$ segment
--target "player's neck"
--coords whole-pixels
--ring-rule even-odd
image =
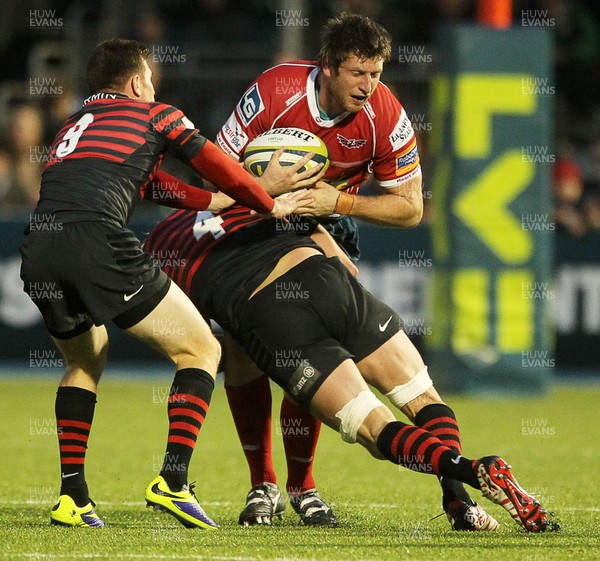
[[[317,76],[315,87],[316,91],[316,96],[317,106],[322,114],[331,120],[345,111],[342,106],[341,108],[332,95],[331,95],[326,83],[324,75],[320,72]]]

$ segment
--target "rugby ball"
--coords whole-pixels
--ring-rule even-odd
[[[329,160],[327,147],[317,135],[302,129],[290,127],[283,127],[269,130],[256,137],[247,144],[243,154],[243,163],[246,170],[256,176],[262,175],[274,152],[281,147],[286,148],[279,161],[282,166],[288,166],[293,164],[310,152],[314,152],[314,156],[298,171],[300,172],[313,168],[320,163],[324,163],[324,170],[329,166]]]

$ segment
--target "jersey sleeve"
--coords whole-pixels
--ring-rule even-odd
[[[150,110],[150,125],[154,132],[162,138],[166,145],[167,150],[175,157],[186,162],[190,162],[202,150],[207,139],[199,133],[192,122],[184,115],[182,111],[170,105],[159,103],[154,103]]]
[[[143,198],[162,205],[173,208],[182,208],[194,210],[205,210],[210,205],[212,198],[212,194],[204,189],[190,185],[169,174],[162,169],[158,169],[152,180],[147,183],[142,189]]]
[[[383,188],[393,188],[399,186],[420,175],[421,171],[418,149],[415,134],[410,120],[401,104],[384,85],[380,84],[383,90],[382,101],[385,111],[378,112],[377,118],[382,120],[377,123],[376,130],[377,143],[375,156],[373,162],[373,171],[375,178]]]
[[[259,77],[247,90],[241,98],[227,121],[216,136],[216,144],[226,153],[240,160],[249,141],[270,129],[268,116],[271,105],[269,98],[271,94],[273,80],[268,70]]]
[[[243,169],[238,163],[234,162],[198,132],[191,121],[185,117],[180,110],[168,105],[157,103],[151,109],[151,124],[155,131],[165,139],[167,148],[173,155],[189,164],[195,171],[218,187],[221,191],[261,214],[269,213],[274,207],[275,203],[250,174]]]

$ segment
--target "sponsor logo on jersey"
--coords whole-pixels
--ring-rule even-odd
[[[236,117],[235,113],[233,113],[224,125],[221,132],[226,139],[227,142],[234,148],[237,153],[240,153],[249,140],[242,127]]]
[[[299,99],[304,95],[304,91],[298,91],[296,94],[289,98],[285,101],[285,105],[289,107],[291,105]]]
[[[353,149],[360,148],[367,143],[367,139],[349,139],[338,133],[337,138],[341,146],[349,149]]]
[[[244,95],[237,107],[237,111],[243,124],[247,127],[262,110],[266,109],[260,94],[258,84],[254,84]]]
[[[193,122],[185,116],[182,116],[181,120],[183,123],[186,129],[194,129],[196,128]]]
[[[389,138],[393,150],[399,150],[403,145],[414,133],[410,120],[403,109],[399,120]]]
[[[419,164],[419,155],[415,139],[400,153],[395,156],[396,160],[396,175],[405,175],[417,168]]]

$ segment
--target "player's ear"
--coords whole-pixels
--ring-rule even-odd
[[[141,78],[138,74],[134,74],[130,79],[130,86],[133,94],[135,98],[141,97]]]

